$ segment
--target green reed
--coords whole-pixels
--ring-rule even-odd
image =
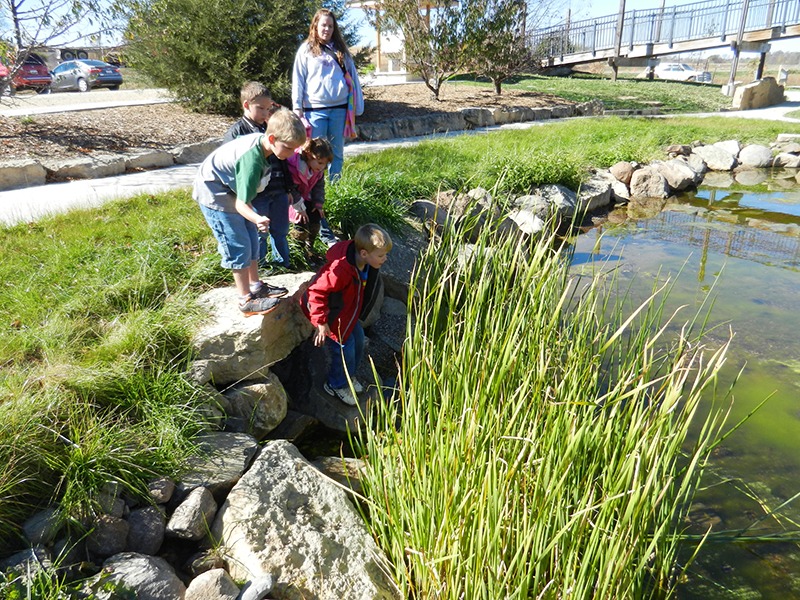
[[[677,326],[674,316],[664,317],[664,286],[639,306],[626,306],[625,295],[616,293],[613,276],[600,274],[586,278],[570,275],[568,248],[557,250],[555,237],[546,237],[529,247],[510,238],[490,246],[488,234],[475,247],[465,248],[456,235],[445,235],[420,262],[410,299],[412,318],[404,353],[398,397],[380,404],[373,429],[360,438],[368,465],[365,487],[372,530],[384,549],[405,598],[641,598],[669,596],[679,574],[676,558],[683,518],[724,417],[712,410],[697,441],[687,448],[687,436],[702,393],[713,386],[728,347],[706,348],[692,324]]]

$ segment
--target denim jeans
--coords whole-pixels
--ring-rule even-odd
[[[353,331],[344,343],[340,344],[330,338],[326,338],[326,346],[330,359],[330,368],[327,382],[330,387],[336,389],[348,387],[347,373],[351,379],[355,377],[357,369],[363,357],[364,351],[364,330],[358,322]]]
[[[219,253],[221,257],[221,267],[228,269],[241,269],[248,268],[253,260],[256,260],[258,251],[258,234],[256,226],[238,213],[227,213],[209,208],[201,204],[200,208],[206,221],[211,229],[217,241]]]
[[[286,268],[290,268],[290,254],[287,236],[289,231],[288,209],[289,205],[288,194],[281,192],[266,192],[258,195],[252,202],[253,209],[261,215],[268,216],[270,220],[269,229],[269,234],[272,239],[273,254],[277,253],[279,262]],[[259,259],[265,259],[267,251],[266,239],[262,238],[259,250]]]
[[[328,139],[332,147],[333,153],[333,159],[328,170],[330,182],[334,182],[339,178],[343,164],[344,132],[346,109],[342,108],[323,110],[305,110],[305,116],[311,125],[312,130],[311,137],[324,137]]]

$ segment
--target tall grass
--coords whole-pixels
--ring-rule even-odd
[[[663,289],[655,289],[651,298],[636,308],[611,300],[614,281],[600,275],[585,279],[569,276],[569,252],[555,252],[553,237],[528,248],[508,239],[490,246],[487,235],[473,249],[465,249],[453,235],[430,247],[415,276],[411,301],[413,318],[404,352],[399,398],[379,406],[373,429],[360,439],[369,466],[364,484],[369,503],[369,523],[388,556],[405,598],[653,598],[668,596],[680,571],[675,560],[682,523],[711,447],[725,419],[712,411],[694,445],[684,448],[701,393],[713,387],[728,347],[706,348],[690,325],[673,328],[674,337],[665,333],[673,318],[663,318]]]

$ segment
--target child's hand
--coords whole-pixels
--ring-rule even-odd
[[[324,345],[326,338],[330,332],[330,329],[327,323],[325,324],[317,325],[317,330],[314,335],[314,346],[320,347]]]
[[[255,223],[259,232],[267,232],[269,227],[270,221],[269,217],[259,215],[255,222]]]
[[[307,212],[304,210],[300,211],[296,211],[299,218],[301,223],[307,223],[309,222],[309,218]]]
[[[325,214],[323,208],[321,207],[315,207],[314,209],[320,216],[323,220],[325,218]]]

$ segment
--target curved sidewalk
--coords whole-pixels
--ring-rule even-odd
[[[127,198],[144,193],[154,194],[173,189],[191,186],[198,164],[189,164],[92,180],[79,180],[5,191],[0,191],[0,226],[10,226],[20,223],[31,222],[43,217],[75,209],[98,206],[110,200]],[[365,153],[376,152],[389,148],[413,146],[421,141],[467,134],[478,134],[500,129],[522,129],[545,125],[553,121],[536,121],[524,123],[515,123],[472,130],[462,130],[445,133],[377,142],[357,142],[345,146],[345,158]],[[787,90],[785,103],[762,109],[674,116],[710,117],[714,116],[777,120],[800,124],[800,119],[785,117],[788,112],[800,110],[800,90]]]

